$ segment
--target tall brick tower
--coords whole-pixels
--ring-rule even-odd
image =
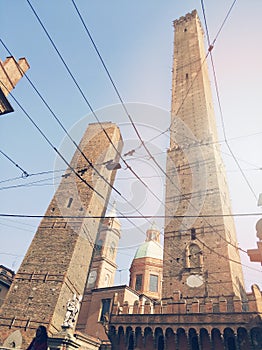
[[[165,228],[163,283],[163,298],[171,298],[175,290],[180,290],[184,298],[197,297],[197,298],[226,296],[230,297],[237,296],[245,298],[242,272],[233,219],[229,216],[231,212],[230,203],[224,168],[222,163],[218,141],[206,60],[206,52],[204,47],[203,32],[197,13],[194,11],[174,22],[175,34],[172,91],[172,112],[170,140],[170,148],[167,155],[166,212],[167,218]]]
[[[77,149],[70,164],[71,166],[62,177],[61,182],[40,224],[24,259],[16,275],[0,313],[0,339],[2,344],[11,332],[20,330],[23,337],[22,349],[31,340],[35,333],[35,329],[41,324],[46,326],[50,335],[54,335],[61,330],[66,311],[67,300],[72,299],[74,294],[79,295],[83,294],[92,254],[100,222],[99,217],[105,214],[111,188],[109,184],[113,184],[116,172],[112,167],[107,167],[108,163],[118,162],[117,148],[120,153],[122,146],[122,139],[118,127],[111,123],[103,123],[103,127],[111,140],[112,145],[99,124],[90,124],[85,133],[79,146],[82,151],[108,183],[103,180],[87,162],[84,156]],[[77,177],[71,168],[75,169],[85,182]]]

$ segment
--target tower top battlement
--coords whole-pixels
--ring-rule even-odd
[[[181,16],[180,18],[173,21],[173,25],[175,26],[182,23],[183,22],[192,20],[194,18],[198,18],[199,20],[198,15],[196,10],[193,10],[192,12],[185,15],[186,16]]]

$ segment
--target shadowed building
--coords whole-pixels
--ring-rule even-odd
[[[175,33],[172,90],[172,99],[170,137],[170,148],[167,153],[166,200],[166,217],[164,239],[163,284],[161,300],[152,302],[140,300],[136,309],[131,305],[125,304],[125,310],[117,295],[114,298],[108,333],[113,350],[131,349],[184,350],[257,350],[262,349],[262,303],[261,292],[256,285],[252,286],[252,293],[245,293],[241,264],[229,197],[224,168],[220,153],[215,122],[203,37],[203,31],[197,13],[194,11],[174,22]]]
[[[130,286],[113,286],[113,279],[116,268],[115,258],[120,234],[120,223],[113,213],[101,222],[94,217],[105,215],[110,189],[86,163],[84,158],[77,151],[71,164],[92,188],[88,188],[71,170],[67,170],[28,251],[11,287],[0,314],[0,336],[5,345],[23,337],[23,346],[28,342],[28,338],[39,324],[46,325],[49,332],[50,349],[153,350],[262,350],[262,297],[258,286],[253,285],[251,294],[245,292],[241,265],[223,165],[219,149],[203,40],[203,32],[197,13],[194,11],[174,22],[175,36],[172,93],[172,107],[170,139],[170,148],[167,155],[166,200],[166,217],[164,237],[164,258],[159,243],[159,231],[153,226],[147,232],[146,241],[138,248],[130,269]],[[91,158],[92,164],[99,164],[98,171],[112,184],[117,166],[118,156],[97,123],[88,128],[79,147]],[[84,294],[76,330],[73,325],[71,333],[61,332],[67,301],[74,295]],[[118,128],[112,124],[103,124],[115,144],[122,143]],[[163,279],[162,296],[160,287]]]
[[[102,123],[103,131],[100,124],[90,124],[85,133],[78,148],[83,152],[76,151],[68,169],[63,176],[60,184],[39,226],[31,244],[16,275],[0,312],[0,342],[8,342],[8,336],[12,337],[12,332],[18,330],[22,335],[23,342],[15,346],[24,348],[31,341],[38,326],[43,324],[47,329],[50,337],[60,332],[68,309],[67,302],[75,296],[83,295],[90,263],[100,224],[100,217],[104,216],[116,171],[106,167],[107,162],[117,162],[122,148],[122,140],[118,127],[111,123]]]

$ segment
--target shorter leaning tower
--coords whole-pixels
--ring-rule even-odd
[[[19,332],[23,342],[17,346],[25,349],[32,339],[38,326],[43,325],[47,327],[49,335],[53,335],[59,332],[65,316],[67,301],[75,295],[83,295],[88,272],[100,222],[99,217],[104,216],[114,180],[116,171],[106,166],[107,162],[118,162],[122,146],[122,140],[118,126],[111,123],[102,124],[90,124],[85,133],[80,143],[79,148],[75,153],[68,169],[63,176],[60,184],[40,224],[22,263],[16,275],[0,313],[0,340],[2,345],[14,330]],[[92,166],[88,163],[87,159],[91,162]],[[19,339],[16,331],[16,339]]]

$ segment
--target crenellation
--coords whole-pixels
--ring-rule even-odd
[[[257,286],[252,286],[252,292],[249,296],[248,302],[243,302],[239,297],[235,296],[233,298],[219,297],[215,300],[208,298],[199,299],[195,297],[191,299],[183,299],[180,291],[175,291],[173,298],[159,300],[152,303],[148,298],[144,300],[140,299],[136,300],[132,306],[126,300],[121,306],[116,298],[113,303],[112,314],[116,315],[119,314],[125,315],[138,314],[144,315],[151,314],[155,315],[159,314],[163,315],[168,314],[180,315],[199,314],[205,315],[214,314],[238,314],[243,312],[250,313],[254,312],[262,315],[261,302],[262,302],[261,293],[257,288]],[[249,305],[244,307],[244,304]],[[121,308],[121,313],[118,312]],[[229,306],[232,305],[232,308]]]
[[[193,19],[199,17],[197,16],[197,12],[198,11],[194,10],[192,12],[187,14],[184,16],[182,16],[178,19],[173,21],[174,26],[181,24],[184,22],[187,22],[192,20]]]

